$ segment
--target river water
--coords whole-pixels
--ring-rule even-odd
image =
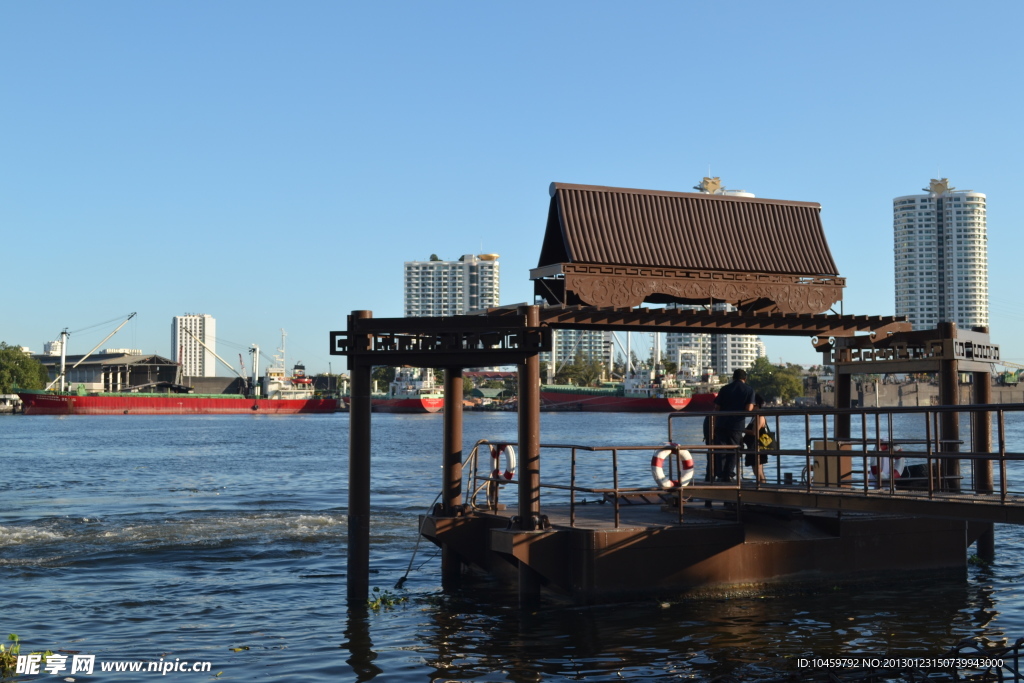
[[[581,608],[552,603],[527,611],[519,610],[514,596],[483,580],[447,595],[439,587],[439,560],[431,543],[417,544],[417,516],[429,508],[441,484],[442,417],[374,414],[371,583],[396,604],[349,614],[345,602],[348,418],[342,414],[317,416],[0,416],[0,579],[3,593],[0,634],[17,633],[25,651],[50,650],[68,656],[67,670],[21,677],[17,680],[146,681],[161,673],[102,672],[101,665],[209,663],[208,672],[172,671],[165,676],[175,680],[372,681],[574,681],[766,679],[794,672],[799,657],[938,655],[966,637],[994,643],[1024,637],[1024,541],[1020,527],[997,526],[995,564],[969,567],[962,574],[896,582],[702,600],[670,596],[618,605]],[[542,442],[594,445],[658,444],[666,439],[665,416],[552,413],[542,416]],[[466,413],[463,439],[516,440],[515,413]],[[70,673],[73,655],[94,656],[93,674]],[[1024,446],[1024,425],[1010,416],[1007,433]],[[647,482],[649,453],[636,461],[637,477]],[[395,587],[412,561],[413,570],[402,589]],[[544,466],[557,468],[557,455],[545,454]]]

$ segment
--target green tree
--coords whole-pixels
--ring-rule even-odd
[[[600,361],[589,358],[585,359],[579,358],[575,364],[578,383],[582,386],[595,386],[599,384],[604,372],[604,366]]]
[[[396,373],[396,368],[387,366],[375,366],[372,371],[371,375],[371,379],[377,382],[377,390],[383,392],[387,391],[390,384],[394,380]]]
[[[12,393],[15,388],[26,389],[43,389],[49,381],[47,370],[39,361],[22,351],[20,347],[8,345],[0,341],[0,394]]]
[[[774,365],[765,357],[759,357],[748,371],[748,382],[766,401],[771,402],[778,400],[784,403],[788,403],[804,393],[801,368],[796,365]]]

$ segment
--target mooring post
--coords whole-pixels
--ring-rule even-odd
[[[940,403],[945,406],[956,406],[960,404],[959,389],[958,360],[947,357],[940,361]],[[940,451],[946,454],[958,452],[960,439],[959,412],[943,411],[941,419],[941,438]],[[960,473],[959,459],[944,457],[940,463],[940,490],[960,491],[959,477]],[[942,340],[956,340],[956,322],[942,322],[938,326]]]
[[[369,350],[370,335],[358,334],[358,321],[372,318],[372,311],[359,310],[352,313],[348,319],[350,351],[349,356],[349,367],[351,380],[350,409],[349,478],[348,499],[347,597],[350,606],[366,602],[369,592],[370,505],[371,419],[371,377],[372,367],[367,356],[362,353]]]
[[[462,475],[463,453],[462,439],[463,423],[463,368],[445,368],[444,446],[444,474],[442,502],[442,514],[455,517],[462,503]],[[446,544],[442,544],[442,585],[446,588],[454,587],[461,577],[462,563],[460,556]]]
[[[518,502],[519,506],[520,528],[526,531],[536,531],[540,526],[540,365],[539,354],[534,354],[525,358],[519,365],[518,427],[520,452]],[[519,595],[521,604],[531,604],[540,598],[540,578],[532,568],[520,562],[519,569]],[[518,313],[525,316],[524,336],[527,330],[539,328],[539,308],[535,306],[521,306]]]
[[[972,446],[975,454],[991,454],[992,450],[991,429],[992,425],[991,414],[988,410],[976,414],[976,419],[973,429]],[[974,459],[974,488],[976,493],[990,493],[994,492],[993,465],[992,460],[982,460]],[[991,405],[991,372],[974,372],[972,377],[973,385],[973,402],[977,405]],[[978,538],[976,545],[977,554],[982,559],[989,562],[993,561],[995,553],[994,540],[994,524],[987,523],[983,532]],[[975,332],[989,333],[986,325],[973,328]]]

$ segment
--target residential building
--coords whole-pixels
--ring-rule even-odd
[[[497,253],[479,255],[465,254],[456,261],[443,261],[432,255],[431,260],[404,262],[404,313],[406,317],[459,315],[498,306],[499,296],[500,273]]]
[[[728,378],[735,369],[748,369],[758,357],[767,356],[764,343],[754,335],[690,333],[666,333],[664,359],[677,363],[686,381],[698,381],[703,374],[715,374]],[[726,190],[718,177],[705,177],[694,189],[700,193],[754,198],[754,194],[741,190]],[[717,311],[736,310],[729,304],[714,304],[713,309]],[[694,310],[697,306],[681,306]]]
[[[548,364],[548,379],[552,378],[557,371],[565,365],[573,363],[577,357],[586,360],[596,360],[600,362],[607,368],[611,367],[614,354],[612,332],[568,329],[552,329],[552,352],[540,353],[540,361]]]
[[[941,322],[955,322],[961,330],[989,324],[986,195],[971,191],[959,191],[950,186],[947,178],[931,180],[926,194],[900,196],[893,200],[895,294],[895,315],[907,316],[915,330],[933,329]]]
[[[665,334],[664,359],[678,363],[679,371],[686,381],[698,381],[703,374],[716,374],[722,377],[730,378],[735,369],[749,369],[757,358],[767,356],[766,346],[757,335],[690,333],[671,332]],[[713,309],[719,311],[730,311],[736,309],[729,304],[714,304]],[[686,306],[692,309],[698,307]]]
[[[182,375],[186,377],[216,377],[216,344],[215,335],[216,325],[214,317],[207,314],[187,314],[182,316],[174,316],[172,323],[172,336],[171,340],[173,360],[182,365]]]

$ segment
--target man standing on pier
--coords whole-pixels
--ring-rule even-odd
[[[742,369],[736,369],[733,374],[733,382],[721,388],[714,402],[716,411],[739,411],[750,412],[754,409],[755,399],[755,390],[746,383],[747,373]],[[714,444],[741,446],[746,419],[742,414],[715,417]],[[737,461],[735,450],[727,453],[718,452],[715,456],[714,476],[717,481],[730,482],[735,477]]]

